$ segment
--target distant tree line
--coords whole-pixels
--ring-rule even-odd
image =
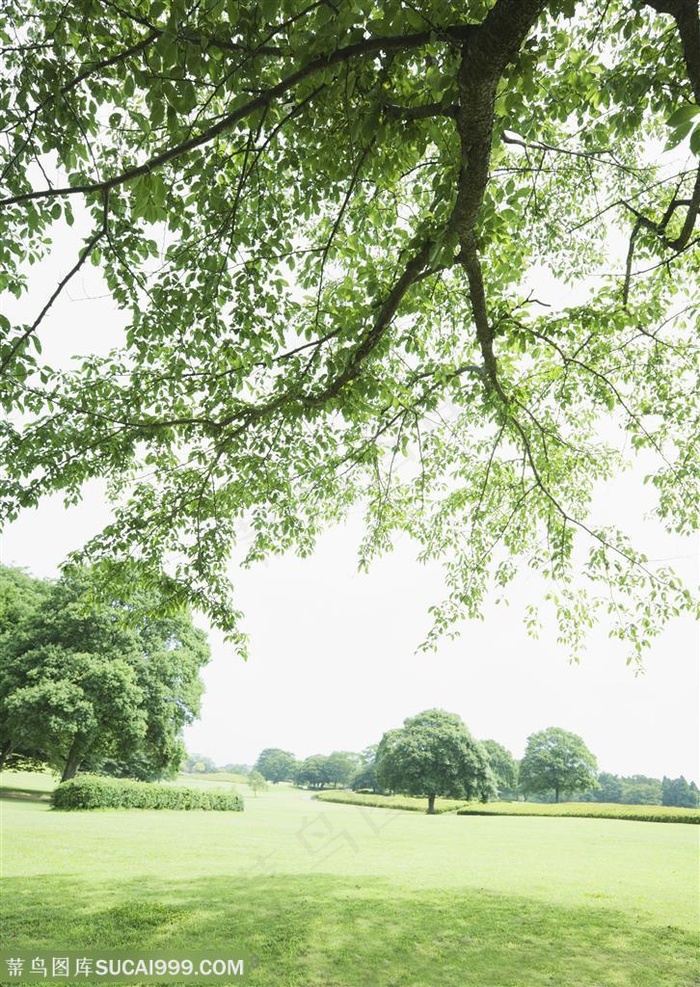
[[[253,768],[266,780],[273,783],[291,782],[301,787],[320,790],[325,788],[351,787],[354,779],[374,758],[374,749],[360,753],[336,751],[328,755],[317,754],[300,761],[290,752],[275,748],[266,748],[259,756]]]
[[[591,792],[582,794],[577,797],[578,801],[649,805],[660,805],[690,808],[697,808],[700,804],[700,791],[694,781],[688,782],[684,777],[672,778],[665,776],[661,779],[649,777],[642,775],[624,776],[603,772],[598,775],[599,788]]]
[[[651,778],[640,775],[622,777],[605,772],[599,773],[596,759],[579,736],[554,726],[529,736],[523,758],[519,762],[504,746],[494,740],[476,741],[457,715],[431,709],[405,721],[403,728],[385,733],[381,741],[359,753],[337,751],[327,755],[317,754],[298,761],[292,752],[268,747],[258,757],[253,769],[270,783],[288,782],[314,790],[342,787],[379,794],[393,792],[426,796],[431,810],[435,797],[443,797],[541,801],[569,800],[631,804],[654,804],[693,808],[700,804],[698,787],[684,778]]]
[[[186,756],[182,763],[180,770],[184,773],[200,774],[227,773],[241,775],[248,775],[251,770],[251,766],[243,763],[229,763],[222,765],[217,765],[213,759],[207,756],[196,753],[191,753]]]

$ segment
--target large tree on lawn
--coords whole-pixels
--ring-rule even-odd
[[[641,452],[657,493],[656,513],[669,529],[687,534],[698,527],[697,371],[700,29],[696,0],[384,0],[207,0],[72,1],[6,0],[0,14],[0,287],[24,303],[0,316],[0,400],[9,417],[0,430],[3,469],[0,515],[8,520],[57,489],[73,503],[91,478],[108,478],[115,518],[90,544],[91,558],[138,559],[169,592],[202,608],[243,645],[226,569],[239,532],[253,533],[240,560],[249,563],[289,548],[310,553],[320,531],[361,503],[368,528],[360,559],[366,565],[402,530],[417,541],[421,558],[444,560],[447,596],[435,610],[428,644],[461,617],[480,614],[485,593],[529,567],[553,583],[549,598],[565,644],[575,652],[587,627],[603,612],[636,657],[670,616],[695,604],[673,573],[591,512],[592,491],[619,470],[625,457]],[[109,356],[90,354],[59,369],[41,358],[41,338],[62,331],[52,317],[88,266],[97,266],[119,312],[122,340]],[[35,276],[32,264],[51,257],[53,284]]]
[[[177,770],[185,754],[181,738],[182,729],[198,715],[203,687],[199,672],[210,656],[204,634],[193,626],[190,616],[177,608],[153,617],[153,611],[164,608],[164,602],[144,587],[138,588],[138,570],[134,566],[129,604],[116,597],[101,598],[94,573],[88,570],[71,570],[55,583],[36,581],[41,587],[19,621],[8,627],[0,614],[0,733],[2,761],[13,751],[33,757],[62,772],[64,780],[73,776],[82,764],[97,770],[107,760],[111,771],[141,778],[161,777]],[[0,586],[16,578],[16,571],[0,568]]]
[[[384,733],[377,750],[376,777],[382,789],[410,795],[426,797],[428,801],[428,813],[434,814],[436,797],[485,800],[497,794],[496,781],[483,746],[473,738],[459,716],[439,709],[433,709],[404,720],[404,727]]]
[[[255,762],[254,768],[267,780],[276,783],[283,781],[291,781],[294,777],[297,764],[294,754],[277,748],[267,748],[262,751]]]
[[[525,794],[549,795],[554,793],[555,801],[559,802],[561,793],[575,794],[592,790],[598,787],[596,758],[588,749],[580,736],[559,728],[551,727],[528,737],[525,753],[519,767],[519,784]]]

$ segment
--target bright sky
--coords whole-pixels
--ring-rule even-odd
[[[597,757],[600,769],[622,774],[679,775],[698,781],[698,735],[700,718],[697,626],[689,619],[677,619],[654,644],[640,676],[625,664],[624,651],[599,628],[582,663],[571,665],[551,633],[533,642],[522,624],[522,585],[509,607],[488,605],[482,622],[465,624],[460,640],[444,643],[437,653],[414,653],[428,627],[427,607],[441,597],[440,571],[416,564],[410,543],[403,543],[367,575],[357,573],[354,554],[361,528],[352,526],[327,533],[312,559],[279,558],[235,576],[251,644],[248,663],[237,657],[215,632],[210,635],[213,658],[204,675],[207,689],[200,721],[186,731],[187,749],[210,756],[218,763],[253,762],[262,748],[277,745],[301,757],[339,749],[361,750],[412,714],[435,706],[459,713],[477,738],[494,738],[521,757],[528,734],[554,725],[580,734]],[[26,515],[4,534],[0,557],[4,564],[23,565],[39,576],[53,576],[62,557],[96,527],[103,509],[96,487],[82,508],[65,510],[57,499]],[[650,542],[659,557],[672,559],[690,577],[698,565],[689,543],[657,535]]]
[[[358,525],[328,532],[312,559],[280,558],[234,577],[251,641],[249,662],[243,663],[215,633],[209,635],[214,658],[205,672],[206,691],[201,718],[185,735],[188,748],[220,762],[253,762],[263,747],[282,747],[300,757],[342,749],[358,751],[380,739],[383,732],[423,709],[440,707],[460,714],[476,738],[498,740],[520,758],[529,734],[554,725],[579,734],[597,757],[600,769],[616,773],[679,776],[700,781],[698,740],[700,729],[700,633],[690,618],[679,619],[655,641],[640,676],[625,664],[625,651],[599,626],[581,665],[570,665],[553,632],[531,641],[522,623],[523,585],[513,588],[510,607],[488,605],[481,623],[464,625],[460,640],[444,643],[436,654],[415,653],[429,626],[427,607],[443,598],[439,570],[418,565],[411,544],[402,543],[368,575],[357,574],[355,551],[361,534]],[[54,576],[61,559],[98,529],[106,514],[99,486],[92,485],[81,508],[65,510],[57,498],[8,527],[0,543],[0,562],[25,567],[36,576]],[[118,318],[89,271],[56,306],[41,338],[48,361],[113,345]],[[698,579],[698,542],[671,537],[641,519],[651,505],[648,488],[628,477],[600,493],[600,521],[623,521],[652,559],[672,560],[692,586]],[[55,285],[64,266],[59,258],[40,275]],[[32,320],[46,291],[31,298],[21,315]]]

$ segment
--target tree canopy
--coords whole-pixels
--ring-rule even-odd
[[[428,812],[433,814],[436,797],[486,800],[496,794],[496,782],[484,747],[473,738],[459,716],[439,709],[432,709],[406,719],[402,728],[389,731],[384,734],[377,749],[376,770],[377,780],[382,789],[428,798]]]
[[[260,773],[265,779],[274,783],[293,780],[297,763],[294,754],[275,748],[267,748],[262,751],[255,762],[254,769]]]
[[[518,788],[518,767],[510,751],[502,745],[494,740],[489,739],[481,742],[486,752],[490,766],[494,774],[498,788],[500,797],[513,797]]]
[[[233,551],[245,564],[290,548],[309,554],[321,530],[361,504],[367,520],[360,562],[367,564],[403,530],[416,540],[421,559],[444,561],[448,595],[435,609],[428,645],[463,616],[479,616],[486,592],[507,586],[521,567],[548,578],[563,643],[576,652],[585,629],[603,612],[637,657],[665,620],[696,603],[675,575],[591,513],[593,489],[618,471],[627,455],[642,454],[657,494],[656,513],[669,530],[687,534],[698,528],[698,210],[700,206],[700,28],[696,0],[384,0],[198,0],[135,0],[131,2],[6,0],[0,15],[0,288],[19,300],[0,317],[0,401],[8,416],[0,428],[0,517],[10,519],[54,490],[76,503],[89,479],[107,478],[115,519],[88,544],[91,559],[111,559],[111,579],[135,557],[170,596],[194,603],[243,645],[226,568]],[[88,265],[96,265],[118,311],[122,342],[106,356],[89,353],[65,366],[49,365],[40,352],[57,304]],[[55,273],[50,287],[36,274],[48,258]]]
[[[580,736],[559,728],[551,727],[543,731],[533,734],[528,738],[525,753],[519,767],[519,781],[521,789],[527,794],[554,794],[555,801],[559,802],[561,793],[573,794],[598,788],[596,758],[588,749]]]
[[[111,772],[139,778],[159,777],[176,772],[185,753],[181,738],[182,728],[198,714],[203,687],[199,674],[210,655],[203,633],[193,627],[188,613],[176,613],[156,619],[149,614],[157,602],[141,590],[139,610],[134,608],[134,590],[128,608],[117,598],[107,603],[95,596],[93,574],[86,570],[73,570],[52,584],[23,577],[28,604],[21,620],[8,627],[0,619],[0,752],[3,760],[14,751],[41,760],[70,779],[82,765],[98,770],[106,764]],[[17,573],[0,566],[0,585],[17,585]],[[39,589],[29,589],[26,584],[39,583]]]

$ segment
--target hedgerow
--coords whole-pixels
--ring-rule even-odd
[[[499,815],[560,816],[584,818],[595,818],[618,819],[633,821],[700,824],[700,810],[656,805],[632,805],[612,803],[571,803],[545,804],[522,802],[502,803],[472,804],[464,806],[457,811],[457,815]]]
[[[237,793],[200,790],[92,775],[82,775],[61,784],[54,790],[52,797],[53,808],[63,810],[73,810],[113,808],[192,810],[216,810],[243,811],[243,800]]]
[[[344,791],[321,792],[314,797],[321,801],[382,808],[397,809],[405,811],[427,812],[427,798],[410,796],[367,794]],[[464,800],[460,800],[437,798],[435,804],[435,815],[454,811],[469,804]]]
[[[435,805],[435,813],[453,812],[459,815],[496,815],[561,816],[584,818],[602,818],[649,822],[700,823],[700,810],[654,805],[628,805],[612,803],[569,803],[549,804],[525,802],[467,802],[463,800],[437,799]],[[344,791],[319,793],[316,798],[322,801],[409,811],[427,812],[427,799],[408,796],[365,794]]]

